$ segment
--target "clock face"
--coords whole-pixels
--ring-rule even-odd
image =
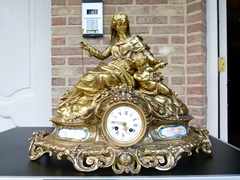
[[[106,112],[103,118],[103,132],[107,139],[113,144],[124,147],[133,145],[139,141],[140,140],[141,140],[145,133],[146,127],[146,121],[145,117],[143,113],[139,108],[139,107],[134,104],[125,102],[123,103],[118,103],[110,107]]]

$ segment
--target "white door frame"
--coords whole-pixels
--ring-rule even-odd
[[[227,93],[228,89],[227,84],[228,86],[227,70],[228,72],[227,63],[228,59],[227,58],[227,7],[226,0],[218,0],[219,6],[218,10],[219,12],[219,57],[224,57],[226,60],[226,69],[224,72],[220,72],[219,75],[219,99],[220,123],[220,139],[226,142],[228,142],[228,102]]]
[[[227,130],[227,120],[228,122],[227,115],[227,67],[225,72],[218,73],[218,57],[225,57],[227,62],[227,53],[226,18],[226,0],[207,0],[206,2],[207,16],[206,14],[207,22],[207,64],[206,62],[207,68],[207,99],[208,97],[207,104],[207,128],[212,136],[219,138],[226,142],[228,141]],[[221,12],[218,18],[218,11]]]

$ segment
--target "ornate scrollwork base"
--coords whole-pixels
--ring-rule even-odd
[[[146,168],[154,168],[161,171],[166,171],[174,168],[184,152],[190,156],[194,149],[198,154],[200,149],[207,154],[211,154],[212,148],[211,143],[208,137],[206,128],[192,127],[190,128],[194,131],[189,132],[189,135],[180,139],[159,141],[148,143],[142,143],[138,145],[126,148],[117,148],[111,147],[107,144],[94,143],[94,144],[83,145],[67,141],[61,141],[53,135],[49,135],[44,131],[39,131],[33,132],[33,136],[30,140],[29,156],[31,160],[36,160],[46,153],[52,154],[57,152],[57,157],[60,161],[63,155],[66,155],[73,165],[78,171],[87,172],[93,171],[99,168],[106,168],[112,166],[113,171],[117,174],[128,173],[136,174],[140,172],[142,166]]]
[[[66,120],[59,116],[54,117],[52,121],[55,125],[54,131],[50,134],[45,131],[35,131],[30,139],[29,156],[30,160],[36,160],[46,153],[52,154],[55,153],[60,161],[64,154],[72,163],[76,170],[84,172],[89,172],[101,168],[106,168],[111,167],[116,174],[129,173],[136,174],[140,172],[141,167],[150,168],[154,168],[161,171],[166,171],[175,167],[182,154],[186,153],[190,156],[194,150],[198,153],[200,149],[207,154],[212,153],[212,148],[207,129],[203,127],[189,127],[188,123],[193,117],[187,114],[179,115],[172,115],[163,107],[157,108],[157,104],[149,97],[144,96],[140,93],[126,86],[121,86],[105,92],[96,100],[96,107],[85,120],[77,119]],[[128,146],[121,146],[121,143],[115,143],[107,139],[110,138],[103,133],[103,120],[104,114],[115,103],[120,103],[128,102],[125,104],[134,103],[134,107],[138,107],[144,112],[146,128],[141,131],[144,135]],[[111,121],[119,128],[123,128],[125,133],[128,129],[130,134],[135,129],[127,127],[128,120],[125,122]],[[133,123],[133,127],[138,125]]]

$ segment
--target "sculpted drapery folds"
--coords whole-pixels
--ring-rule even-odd
[[[67,91],[61,98],[62,102],[58,106],[58,114],[64,119],[69,119],[87,116],[90,111],[95,107],[97,98],[101,93],[110,88],[124,84],[126,84],[130,87],[136,89],[141,89],[140,85],[134,78],[134,74],[137,70],[132,57],[135,53],[142,53],[146,60],[147,66],[151,67],[158,66],[158,68],[162,68],[167,65],[167,63],[154,57],[149,47],[143,39],[139,35],[130,34],[129,22],[128,17],[125,13],[120,12],[115,14],[112,19],[110,35],[111,33],[111,40],[109,46],[102,52],[87,44],[86,42],[82,41],[79,43],[81,48],[88,51],[90,57],[94,57],[101,60],[100,64],[94,69],[83,75],[71,92]],[[158,94],[145,93],[153,101],[154,101],[163,107],[165,107],[169,114],[178,115],[189,113],[187,107],[180,100],[176,98],[176,94],[163,94],[160,90]],[[101,61],[107,58],[112,55],[112,61],[107,64]]]

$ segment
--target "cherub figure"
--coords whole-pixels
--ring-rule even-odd
[[[158,70],[160,68],[166,65],[166,62],[164,65],[161,63],[156,64],[153,66],[148,66],[146,57],[140,52],[135,54],[132,57],[134,63],[137,70],[134,74],[133,76],[134,78],[138,83],[140,85],[139,90],[146,94],[153,95],[161,94],[166,95],[170,95],[177,96],[177,93],[173,91],[169,88],[162,82],[163,78],[163,76],[160,72],[152,73]]]

